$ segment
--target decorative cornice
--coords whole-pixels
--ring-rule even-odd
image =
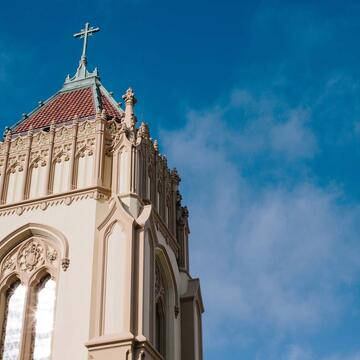
[[[7,204],[0,206],[0,216],[6,216],[16,214],[20,216],[25,212],[38,209],[45,211],[48,207],[52,207],[58,205],[62,205],[64,204],[68,206],[72,204],[75,200],[76,201],[87,199],[92,199],[96,200],[103,199],[108,200],[110,197],[111,190],[100,187],[90,187],[81,189],[58,194],[49,195],[45,197],[35,199],[27,200],[13,204]]]

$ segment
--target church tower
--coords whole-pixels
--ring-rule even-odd
[[[88,72],[86,53],[88,36],[99,30],[88,25],[75,36],[83,39],[83,53],[75,76],[67,77],[61,89],[13,126],[5,129],[4,138],[0,145],[0,321],[1,335],[0,358],[4,360],[87,360],[202,360],[202,331],[201,318],[204,311],[199,280],[191,277],[189,270],[188,232],[188,209],[182,205],[179,189],[180,178],[176,169],[170,170],[165,157],[159,151],[157,141],[151,139],[148,124],[142,123],[138,126],[134,110],[136,99],[132,89],[128,89],[123,97],[124,109],[119,105],[101,83],[98,71]]]

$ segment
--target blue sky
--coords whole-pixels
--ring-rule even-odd
[[[0,16],[0,126],[10,125],[60,88],[66,75],[74,73],[81,53],[81,42],[71,37],[87,20],[102,29],[90,42],[89,67],[99,66],[104,85],[119,99],[128,85],[134,88],[138,99],[137,116],[150,124],[152,136],[159,137],[160,149],[181,172],[183,196],[191,211],[191,262],[193,275],[201,277],[206,312],[204,316],[205,359],[308,360],[360,360],[360,169],[359,165],[360,115],[360,3],[353,1],[191,1],[111,0],[82,2],[53,0],[32,2],[7,2],[2,5]]]

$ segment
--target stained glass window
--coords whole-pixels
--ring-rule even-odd
[[[17,360],[19,355],[23,321],[24,311],[24,307],[26,295],[26,287],[17,282],[11,288],[8,292],[7,297],[7,302],[4,326],[3,343],[3,355],[2,360]]]
[[[48,360],[51,356],[51,345],[54,321],[55,296],[56,284],[49,276],[43,280],[38,289],[37,298],[37,302],[34,321],[35,321],[35,329],[33,343],[33,360]]]

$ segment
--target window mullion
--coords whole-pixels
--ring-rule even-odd
[[[20,345],[20,355],[19,360],[32,360],[31,348],[31,344],[33,329],[33,317],[36,297],[36,293],[33,286],[29,286],[26,293],[26,297],[23,321],[23,328]]]

